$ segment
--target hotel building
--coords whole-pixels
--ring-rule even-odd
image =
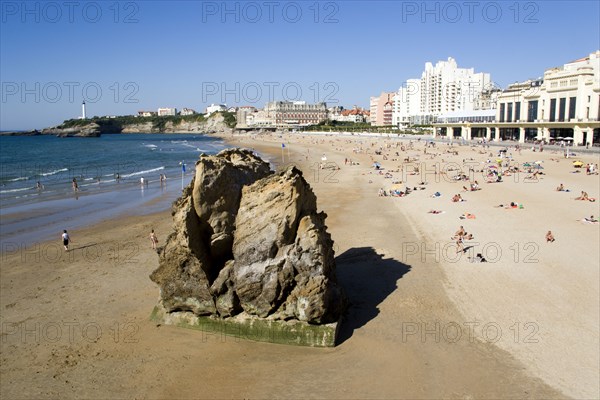
[[[418,124],[430,124],[436,121],[437,117],[451,113],[469,112],[490,105],[492,89],[490,74],[486,73],[476,73],[473,68],[459,68],[455,59],[450,57],[445,61],[439,61],[434,66],[431,62],[426,63],[420,79],[409,79],[396,93],[393,100],[393,124],[402,127]]]
[[[302,126],[315,125],[327,119],[327,108],[326,103],[307,104],[305,101],[275,101],[266,103],[264,110],[267,115],[273,122],[275,126],[279,127]]]

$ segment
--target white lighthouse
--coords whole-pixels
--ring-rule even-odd
[[[82,103],[82,114],[81,119],[86,119],[86,105],[84,100]]]

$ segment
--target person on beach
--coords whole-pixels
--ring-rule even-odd
[[[39,191],[43,190],[44,188],[44,187],[41,183],[40,181],[37,181],[36,185],[36,189]]]
[[[154,229],[152,229],[150,234],[151,246],[152,249],[156,250],[157,242],[158,244],[158,239],[154,231]]]
[[[72,187],[74,192],[78,192],[78,184],[76,178],[73,178],[72,183]]]
[[[456,239],[457,237],[461,237],[465,235],[466,235],[466,231],[465,231],[463,226],[460,226],[458,230],[457,230],[455,234],[452,238],[452,239]]]
[[[556,189],[556,191],[564,191],[564,185],[561,183]]]
[[[465,201],[460,194],[456,194],[451,198],[452,202],[461,202]]]
[[[576,198],[576,200],[589,200],[589,196],[587,192],[583,191],[581,191],[581,196]]]
[[[555,241],[555,239],[551,231],[549,230],[545,236],[547,243],[550,243]]]
[[[62,237],[63,244],[65,251],[66,251],[70,250],[68,248],[70,242],[70,238],[67,232],[67,230],[63,230]]]
[[[457,250],[456,253],[464,253],[463,238],[463,236],[458,236],[456,239]]]

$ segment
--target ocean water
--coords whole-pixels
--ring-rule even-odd
[[[102,136],[98,138],[60,138],[53,136],[16,137],[0,136],[0,241],[23,244],[50,238],[65,229],[72,229],[122,215],[137,215],[166,209],[181,194],[183,162],[186,166],[182,184],[187,185],[193,176],[195,163],[201,153],[214,154],[227,147],[222,140],[203,135],[181,134],[116,134]],[[79,189],[76,193],[72,187],[73,178],[77,181]],[[161,184],[160,174],[166,175],[166,181]],[[139,179],[143,177],[148,183],[142,186]]]

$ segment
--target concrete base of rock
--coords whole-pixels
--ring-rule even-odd
[[[234,337],[236,341],[240,339],[291,345],[318,347],[334,347],[336,342],[338,322],[320,325],[312,325],[298,320],[286,321],[260,318],[243,313],[230,318],[223,319],[211,316],[197,316],[190,312],[173,312],[169,313],[160,305],[156,305],[150,317],[151,320],[167,325],[173,325],[198,330],[203,333],[203,340],[217,340],[226,341],[226,337]]]

